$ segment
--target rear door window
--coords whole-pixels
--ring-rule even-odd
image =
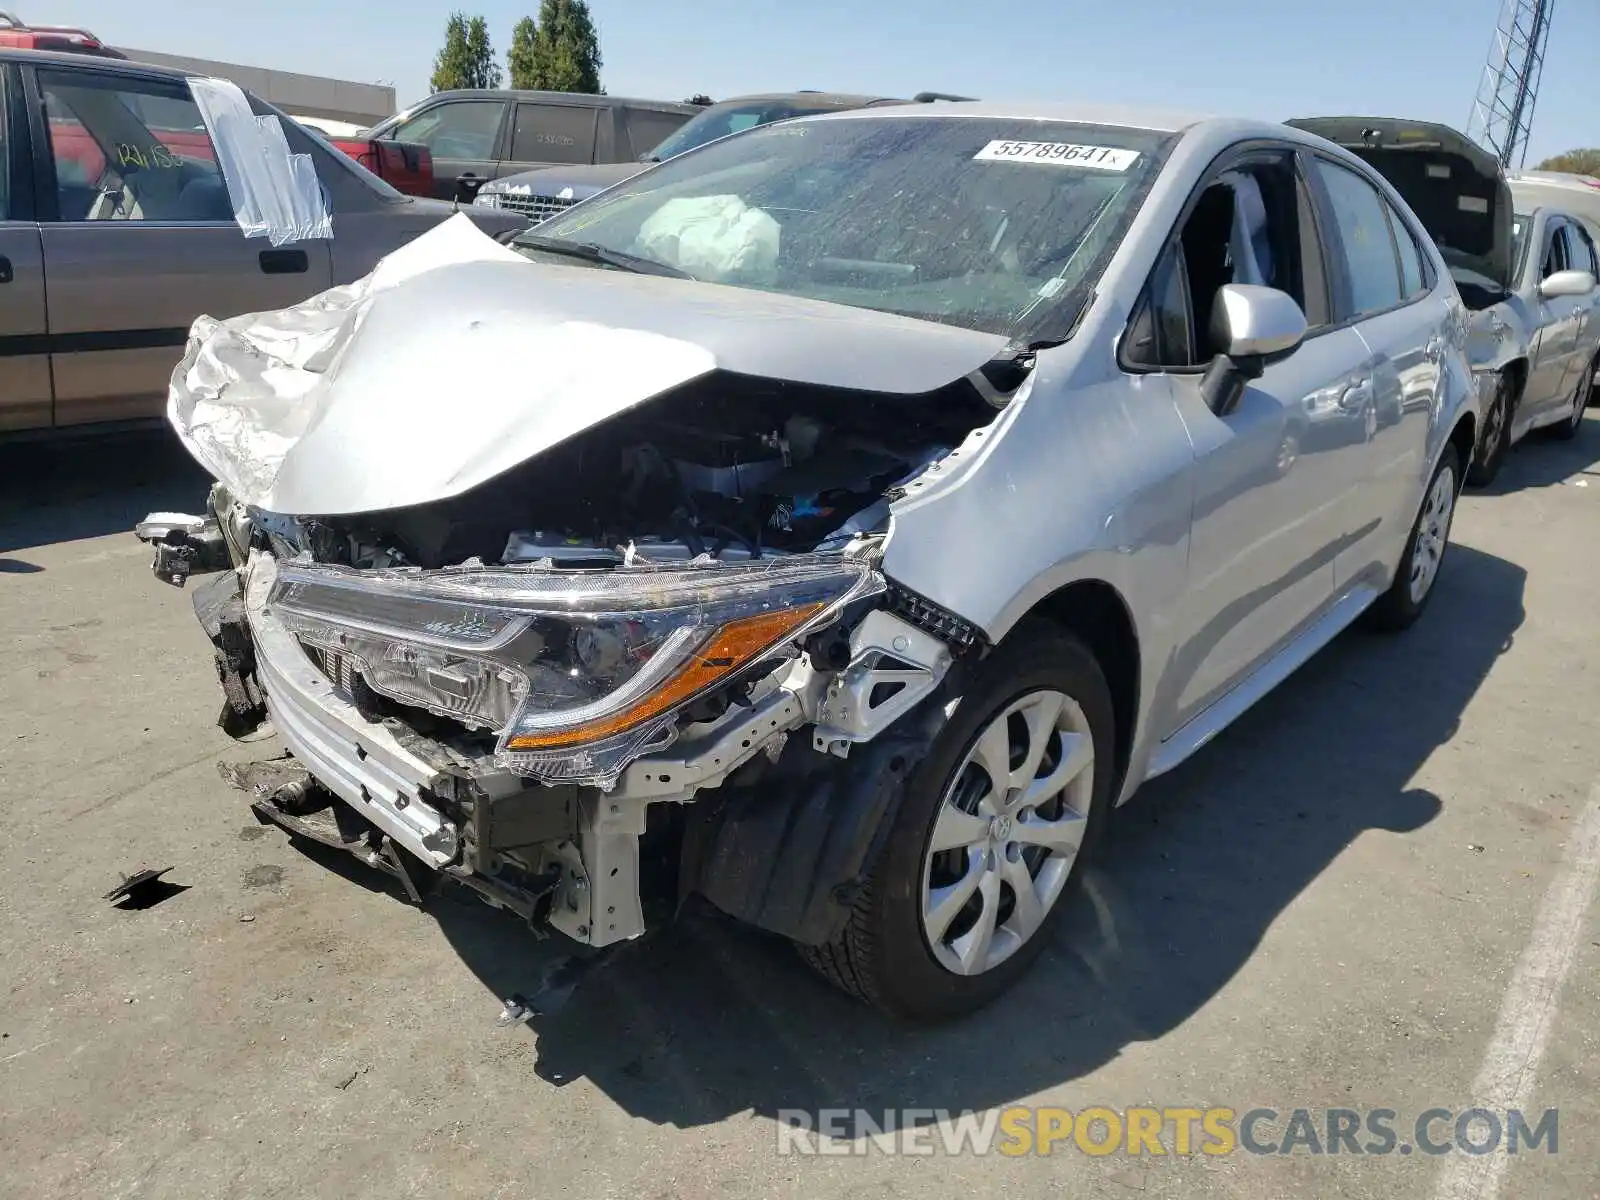
[[[517,162],[590,164],[593,158],[598,109],[584,106],[531,103],[517,103],[510,158]]]
[[[1397,306],[1402,300],[1401,269],[1385,201],[1369,182],[1348,168],[1319,157],[1315,163],[1328,192],[1339,234],[1351,290],[1352,316],[1363,316]]]
[[[1419,246],[1403,219],[1390,207],[1388,211],[1400,259],[1403,297],[1407,299],[1415,298],[1426,289],[1426,280]]]
[[[627,137],[632,157],[637,158],[651,152],[685,123],[688,118],[680,114],[638,109],[633,109],[626,112]]]

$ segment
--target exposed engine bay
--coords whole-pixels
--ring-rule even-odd
[[[168,420],[216,481],[204,515],[152,514],[139,528],[166,583],[216,571],[193,595],[225,698],[218,724],[240,738],[271,722],[284,754],[224,772],[265,822],[348,851],[398,877],[415,900],[446,879],[594,949],[637,938],[653,924],[645,910],[699,894],[732,915],[813,946],[837,935],[905,774],[924,754],[945,710],[928,704],[958,662],[984,652],[978,628],[886,578],[881,561],[894,503],[960,461],[1026,377],[997,336],[862,312],[843,322],[821,302],[768,296],[752,318],[744,295],[671,281],[678,306],[665,308],[650,289],[662,281],[589,270],[561,272],[559,294],[540,285],[553,274],[450,222],[357,283],[274,313],[198,322],[172,383]],[[453,355],[493,378],[476,392],[439,364]]]
[[[280,553],[309,552],[315,560],[361,568],[407,566],[438,568],[476,559],[486,564],[543,563],[560,567],[606,567],[629,562],[746,561],[805,551],[841,550],[855,536],[884,530],[894,490],[959,443],[971,427],[971,414],[910,411],[856,395],[714,375],[597,428],[464,495],[425,506],[346,518],[266,519]]]
[[[218,483],[207,518],[152,519],[139,532],[157,548],[156,574],[180,585],[191,570],[227,569],[195,594],[196,611],[216,647],[225,729],[242,736],[270,717],[293,757],[225,772],[264,820],[345,849],[398,876],[419,899],[430,881],[452,877],[490,900],[596,948],[637,936],[649,926],[644,909],[696,890],[735,915],[803,940],[825,938],[842,911],[833,886],[851,877],[867,845],[844,846],[815,864],[828,887],[797,881],[805,897],[743,894],[744,877],[723,860],[776,846],[771,820],[787,826],[820,790],[869,822],[916,750],[882,733],[931,694],[977,633],[917,597],[895,593],[873,567],[892,501],[995,411],[965,382],[914,409],[878,396],[714,373],[593,428],[477,488],[430,504],[350,516],[287,516],[242,504]],[[648,682],[672,703],[605,707]],[[843,762],[853,750],[885,761],[877,770]],[[687,671],[705,682],[672,689]],[[711,788],[716,800],[680,807]]]

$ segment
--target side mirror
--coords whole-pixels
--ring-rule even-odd
[[[1299,345],[1307,332],[1306,317],[1295,300],[1281,290],[1257,285],[1231,284],[1219,288],[1212,312],[1210,338],[1217,353],[1202,379],[1202,394],[1213,411],[1222,417],[1235,409],[1247,382],[1260,376],[1268,363],[1290,355]]]
[[[1596,278],[1591,272],[1580,270],[1562,270],[1553,273],[1540,282],[1539,287],[1540,295],[1546,299],[1586,296],[1596,288]]]

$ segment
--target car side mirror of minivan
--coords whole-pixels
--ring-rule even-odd
[[[1539,285],[1540,295],[1546,299],[1585,296],[1595,290],[1597,280],[1591,272],[1571,269],[1557,271],[1546,277]]]
[[[1282,290],[1258,285],[1228,284],[1218,290],[1211,317],[1210,339],[1217,352],[1202,378],[1201,391],[1208,405],[1218,416],[1225,416],[1237,406],[1248,381],[1259,378],[1268,364],[1290,355],[1299,346],[1307,331],[1306,317],[1297,302]]]

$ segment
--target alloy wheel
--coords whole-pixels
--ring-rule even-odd
[[[1026,694],[995,715],[977,736],[941,797],[922,871],[922,920],[924,935],[938,963],[957,975],[977,975],[992,970],[1029,942],[1061,895],[1084,835],[1094,791],[1095,751],[1090,726],[1080,706],[1063,692],[1046,689]]]
[[[1448,540],[1457,493],[1454,472],[1447,467],[1438,473],[1430,490],[1418,523],[1412,557],[1410,579],[1410,596],[1413,604],[1419,604],[1433,586]]]

